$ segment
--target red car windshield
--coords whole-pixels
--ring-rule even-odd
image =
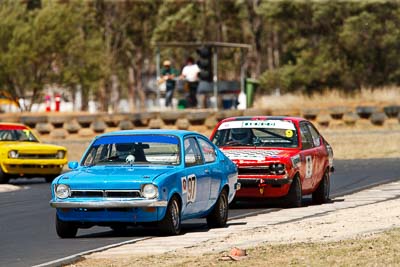
[[[0,129],[0,141],[22,141],[35,142],[39,142],[29,129],[19,129]]]
[[[271,147],[294,148],[298,147],[298,136],[297,131],[292,122],[286,121],[280,121],[277,120],[273,121],[235,121],[220,125],[212,140],[214,144],[220,147],[246,146],[261,147]]]

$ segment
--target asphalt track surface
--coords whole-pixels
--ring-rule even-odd
[[[80,229],[76,239],[61,239],[57,237],[54,225],[55,210],[49,206],[50,195],[49,184],[45,183],[43,179],[36,178],[32,180],[23,179],[11,180],[13,184],[23,186],[23,190],[4,193],[0,193],[0,266],[29,266],[38,265],[79,253],[118,243],[127,242],[137,239],[148,238],[157,234],[156,229],[132,228],[120,236],[106,227],[95,227],[88,229]],[[331,178],[331,196],[336,197],[384,183],[400,180],[400,159],[371,159],[367,160],[335,160],[335,170]],[[270,212],[279,207],[274,204],[258,203],[239,203],[238,207],[230,210],[230,218],[237,217],[242,217],[253,214]],[[206,226],[205,220],[192,220],[183,223],[183,232],[205,230]],[[307,206],[310,201],[305,198],[304,202]]]

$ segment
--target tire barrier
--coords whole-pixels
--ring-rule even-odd
[[[200,112],[187,113],[187,115],[186,116],[191,125],[202,125],[204,124],[206,119],[211,115],[211,112],[207,111],[198,111]]]
[[[356,111],[360,118],[367,119],[369,119],[371,116],[376,110],[376,108],[372,106],[358,106],[357,108],[356,106]]]
[[[67,131],[70,134],[74,134],[78,133],[81,128],[82,128],[79,123],[78,123],[76,119],[74,119],[70,121],[64,123],[64,127]]]
[[[40,122],[35,125],[35,127],[36,131],[41,135],[51,134],[50,133],[54,128],[50,123],[44,122]]]
[[[357,115],[358,114],[353,112],[349,112],[345,114],[344,113],[343,120],[345,124],[345,125],[350,126],[354,126],[356,123],[358,119],[359,121],[360,117]]]
[[[331,119],[332,119],[330,114],[321,114],[317,116],[316,120],[319,125],[323,127],[329,127],[329,125],[331,121]]]
[[[183,111],[166,111],[160,113],[159,116],[163,121],[165,125],[174,125],[177,121],[179,119],[184,117],[185,116],[185,112]]]
[[[81,115],[83,116],[78,116],[76,119],[79,124],[82,128],[89,128],[90,126],[95,120],[98,115]]]
[[[330,116],[335,120],[342,120],[343,116],[347,113],[350,112],[349,108],[344,106],[336,106],[329,109]]]
[[[386,114],[383,112],[375,112],[371,115],[370,120],[373,125],[375,125],[382,126],[387,118]]]
[[[96,134],[104,133],[107,127],[106,123],[102,120],[100,119],[96,119],[93,123],[92,121],[91,127]]]
[[[393,105],[389,106],[385,106],[383,110],[384,110],[384,113],[388,116],[386,117],[392,118],[396,118],[399,114],[400,116],[400,105]]]
[[[80,112],[74,113],[59,113],[55,114],[47,113],[6,113],[0,114],[0,122],[7,122],[24,123],[31,127],[41,136],[58,139],[75,138],[91,138],[98,134],[110,131],[119,130],[142,129],[158,129],[167,128],[200,131],[204,129],[208,131],[212,130],[219,121],[227,117],[240,116],[262,116],[266,115],[281,116],[302,116],[319,126],[332,128],[343,127],[387,127],[391,129],[400,129],[400,105],[390,105],[382,107],[366,106],[358,106],[354,108],[343,106],[337,106],[326,108],[316,108],[300,110],[291,108],[285,109],[268,109],[256,108],[245,110],[224,110],[220,111],[210,110],[194,110],[190,109],[182,110],[171,110],[159,112],[125,113],[110,114],[104,113],[92,114]]]
[[[180,118],[176,121],[176,125],[177,129],[182,130],[187,130],[189,129],[191,124],[190,123],[188,119],[186,118]]]
[[[49,116],[47,120],[50,124],[52,124],[54,128],[58,129],[59,128],[63,128],[64,124],[66,120],[68,121],[73,119],[67,116],[59,116],[55,115],[53,116]]]
[[[151,129],[159,129],[163,128],[163,121],[159,118],[154,118],[156,119],[151,119],[148,125],[148,128]]]
[[[318,109],[307,109],[303,111],[303,115],[302,115],[305,119],[310,120],[315,120],[320,112],[320,110]]]
[[[48,117],[43,115],[44,116],[32,116],[24,115],[20,117],[19,122],[23,123],[23,124],[27,125],[32,128],[35,128],[37,124],[42,123],[47,123],[48,121]]]
[[[50,137],[54,139],[66,139],[68,135],[68,131],[66,129],[62,128],[56,128],[52,130],[50,134]]]
[[[134,124],[129,120],[125,119],[120,121],[118,127],[120,128],[118,129],[125,130],[129,130],[134,129]]]
[[[243,110],[222,110],[224,111],[217,112],[215,115],[217,120],[219,121],[225,118],[229,117],[242,116],[243,114]]]
[[[122,115],[118,114],[108,114],[103,117],[105,123],[108,128],[119,127],[117,126],[121,123],[119,122],[124,119]]]
[[[127,114],[127,119],[130,120],[131,120],[135,127],[144,127],[149,126],[151,120],[157,119],[158,117],[158,113],[154,112],[144,112],[140,113],[135,113]]]

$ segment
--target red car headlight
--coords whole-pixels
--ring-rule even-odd
[[[270,165],[271,174],[281,175],[285,174],[285,165],[281,163],[275,163]]]

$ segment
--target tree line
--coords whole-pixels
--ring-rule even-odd
[[[32,103],[42,102],[44,89],[53,84],[60,86],[74,95],[78,89],[82,94],[82,110],[87,110],[90,97],[94,97],[100,105],[100,110],[106,110],[116,105],[118,99],[128,98],[130,110],[143,109],[147,97],[144,77],[155,75],[155,51],[157,42],[225,42],[250,44],[253,48],[245,54],[244,60],[248,75],[261,81],[260,90],[267,92],[278,88],[283,92],[302,92],[309,93],[334,88],[350,93],[363,87],[377,87],[400,84],[400,4],[395,1],[328,1],[204,0],[123,0],[117,1],[95,0],[88,1],[60,0],[1,0],[0,5],[0,90],[6,91],[14,97],[28,99],[29,105],[21,108],[30,110]],[[241,59],[237,49],[220,49],[219,54],[219,74],[222,78],[231,79],[237,78]],[[161,52],[162,58],[171,59],[178,68],[188,55],[196,56],[195,51],[176,48],[163,48]]]

